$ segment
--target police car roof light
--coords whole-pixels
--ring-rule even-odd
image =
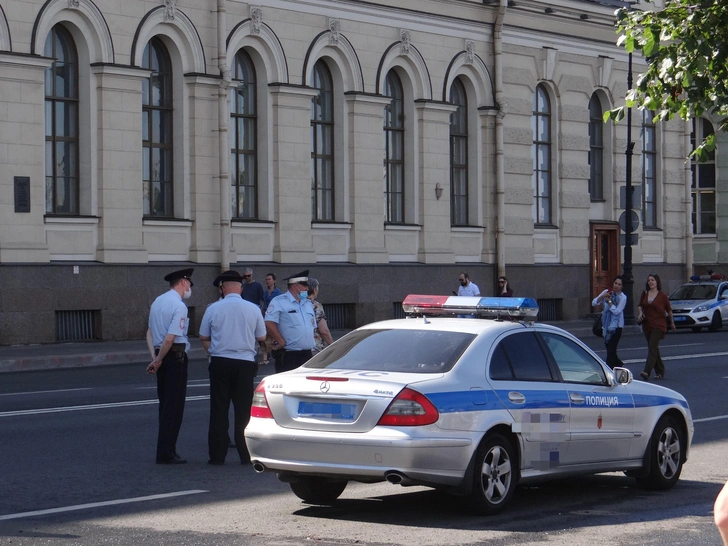
[[[720,274],[711,274],[709,275],[696,275],[690,276],[690,281],[695,282],[713,280],[724,280],[724,275]]]
[[[463,296],[451,296],[417,295],[407,295],[402,304],[405,314],[424,315],[455,315],[462,314],[480,317],[521,319],[526,320],[536,320],[538,313],[538,303],[532,298],[467,297]]]

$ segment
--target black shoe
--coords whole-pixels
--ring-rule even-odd
[[[218,461],[208,460],[208,464],[210,465],[221,466],[225,464],[225,462],[223,461]]]
[[[170,457],[157,457],[156,464],[184,464],[188,462],[184,459],[183,459],[176,454]]]

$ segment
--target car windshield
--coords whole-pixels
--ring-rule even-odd
[[[717,290],[717,285],[693,284],[686,284],[679,287],[676,291],[672,293],[669,299],[672,300],[706,300],[715,298]]]
[[[327,368],[414,373],[437,373],[449,371],[476,336],[472,334],[455,332],[424,330],[366,329],[352,332],[330,347],[319,353],[305,364],[304,367],[320,369]]]

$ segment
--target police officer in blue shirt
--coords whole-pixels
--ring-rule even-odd
[[[288,291],[272,300],[266,312],[265,323],[268,333],[274,340],[275,373],[296,369],[312,357],[312,350],[315,346],[314,334],[315,322],[315,313],[312,302],[307,298],[308,292],[308,269],[285,279],[288,283]]]
[[[207,352],[211,355],[209,368],[210,380],[210,416],[208,436],[209,464],[218,465],[224,464],[229,442],[228,435],[229,420],[228,415],[231,400],[235,414],[234,435],[235,443],[242,465],[251,462],[244,438],[244,430],[249,421],[253,395],[253,384],[257,369],[255,362],[257,347],[256,342],[265,340],[266,330],[260,308],[240,297],[243,279],[237,271],[229,270],[218,276],[212,284],[222,288],[223,298],[211,304],[204,314],[200,328],[200,341]]]
[[[163,278],[170,284],[170,290],[156,298],[151,306],[146,337],[152,360],[147,369],[147,373],[156,374],[159,403],[159,426],[156,459],[156,464],[182,464],[187,462],[177,454],[176,444],[184,412],[188,372],[188,358],[189,342],[187,337],[188,327],[188,310],[183,301],[191,297],[193,284],[191,280],[193,268],[172,272]]]

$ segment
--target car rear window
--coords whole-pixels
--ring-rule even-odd
[[[671,294],[669,299],[674,300],[704,300],[716,298],[717,289],[717,285],[709,285],[687,284],[679,287],[676,291]]]
[[[366,329],[352,332],[308,361],[304,367],[320,369],[327,368],[414,373],[436,373],[449,371],[476,336],[474,334],[425,330]]]

